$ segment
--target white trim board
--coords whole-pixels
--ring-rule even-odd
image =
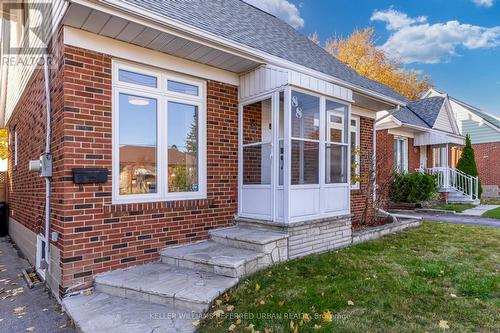
[[[414,133],[412,132],[406,131],[402,129],[393,128],[389,128],[391,129],[388,129],[388,133],[393,135],[398,136],[410,138],[414,138]]]
[[[113,39],[71,27],[65,25],[64,30],[64,44],[82,48],[109,55],[113,57],[157,67],[161,69],[167,70],[202,78],[239,86],[239,78],[238,74],[170,55]]]

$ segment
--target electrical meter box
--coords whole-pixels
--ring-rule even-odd
[[[44,154],[40,156],[40,176],[43,177],[51,177],[52,175],[52,158],[51,154]]]

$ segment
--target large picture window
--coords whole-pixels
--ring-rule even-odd
[[[118,203],[123,202],[139,202],[205,198],[206,194],[205,129],[205,82],[186,78],[173,77],[168,73],[147,70],[119,62],[114,62],[113,81],[113,180],[119,179],[113,183],[113,201]]]

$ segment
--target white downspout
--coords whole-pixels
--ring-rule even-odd
[[[45,87],[46,101],[46,137],[45,154],[50,157],[51,151],[51,105],[49,80],[50,80],[47,50],[43,54],[44,64]],[[49,270],[50,262],[49,249],[50,251],[50,213],[51,207],[50,200],[51,194],[51,181],[49,176],[45,176],[45,244],[45,261],[47,265],[47,271]]]

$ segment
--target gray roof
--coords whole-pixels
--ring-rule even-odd
[[[406,124],[408,124],[426,128],[431,128],[433,127],[444,102],[446,98],[442,97],[429,97],[427,98],[421,99],[407,104],[407,106],[393,112],[393,116],[400,121]]]
[[[427,123],[417,116],[414,112],[409,109],[405,107],[402,107],[398,110],[393,110],[389,112],[393,112],[393,116],[400,121],[405,124],[413,125],[426,128],[430,128]]]
[[[407,99],[385,85],[374,81],[360,75],[330,54],[286,23],[275,17],[240,0],[124,0],[140,7],[191,26],[207,31],[216,35],[248,46],[292,62],[340,79],[355,85],[406,103]]]

